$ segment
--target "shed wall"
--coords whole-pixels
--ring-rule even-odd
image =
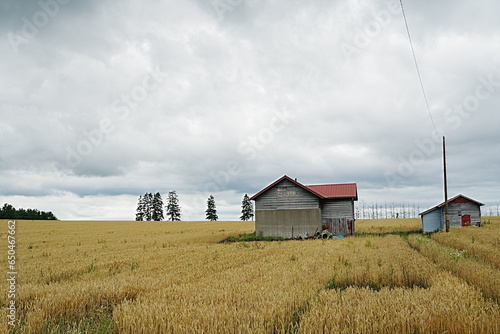
[[[471,202],[458,201],[458,202],[449,203],[448,208],[450,227],[462,227],[462,215],[470,215],[472,225],[479,225],[481,221],[481,214],[479,205]],[[445,219],[444,214],[444,208],[441,207],[427,213],[422,216],[422,226],[423,232],[432,232],[438,229],[444,228],[444,223]]]
[[[450,226],[454,227],[458,227],[462,226],[462,215],[471,215],[471,225],[477,225],[480,223],[481,219],[480,207],[476,203],[468,202],[466,203],[449,203],[448,207]]]
[[[321,231],[321,210],[317,208],[315,209],[295,209],[273,210],[256,210],[255,224],[256,234],[266,236],[276,236],[290,238],[298,236],[299,234],[306,233],[311,236],[315,234],[317,231]]]
[[[444,227],[443,222],[443,217],[442,210],[443,209],[439,208],[437,209],[432,211],[425,214],[421,216],[422,222],[422,228],[423,232],[433,232],[437,230],[441,229]]]

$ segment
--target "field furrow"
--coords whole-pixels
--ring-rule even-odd
[[[495,269],[500,269],[500,236],[492,225],[487,225],[481,228],[471,227],[466,229],[456,228],[452,228],[452,233],[436,233],[432,235],[432,239],[437,242],[446,246],[454,248],[461,251],[465,251],[468,257],[491,264]]]
[[[441,268],[450,271],[470,284],[479,288],[485,297],[490,298],[500,304],[500,271],[492,267],[489,263],[485,263],[469,257],[466,251],[442,245],[429,237],[420,235],[410,235],[408,239],[409,244],[425,256],[430,258]]]

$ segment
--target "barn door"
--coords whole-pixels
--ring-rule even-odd
[[[461,220],[462,226],[470,226],[471,224],[471,216],[468,214],[464,215],[462,215]]]
[[[350,235],[355,235],[355,227],[354,220],[349,218],[323,218],[322,221],[322,230],[328,230],[335,235],[341,235],[345,236]]]

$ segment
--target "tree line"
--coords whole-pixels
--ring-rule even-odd
[[[37,209],[22,209],[24,208],[17,209],[10,204],[4,203],[3,207],[0,210],[0,219],[9,219],[32,220],[57,220],[57,218],[51,211],[47,212],[41,211]]]
[[[166,205],[164,205],[162,197],[160,193],[146,193],[138,197],[135,220],[138,221],[163,221],[165,218],[170,221],[181,221],[181,209],[178,196],[175,190],[169,192]],[[245,221],[252,219],[254,215],[253,206],[247,194],[245,194],[242,200],[240,220]],[[214,195],[210,195],[207,200],[207,207],[205,211],[206,220],[213,221],[217,221],[218,218]]]

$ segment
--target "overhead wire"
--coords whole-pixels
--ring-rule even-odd
[[[419,81],[422,92],[425,102],[426,107],[433,127],[436,134],[439,139],[439,134],[435,125],[435,123],[431,112],[426,94],[418,65],[415,54],[412,41],[411,38],[407,20],[406,17],[402,0],[400,0],[400,3],[403,16],[405,24],[409,42],[415,66]]]

